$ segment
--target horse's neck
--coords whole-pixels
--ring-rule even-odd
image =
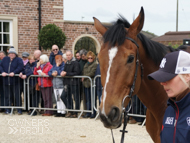
[[[142,80],[139,92],[137,94],[139,98],[142,102],[150,111],[156,118],[162,118],[164,115],[165,110],[167,106],[167,101],[168,97],[167,97],[166,93],[163,88],[160,84],[160,83],[154,80],[150,80],[146,77],[151,73],[158,69],[158,67],[154,65],[153,61],[152,61],[146,57],[144,57],[144,59],[142,62],[144,69],[143,74],[144,72],[144,76]]]

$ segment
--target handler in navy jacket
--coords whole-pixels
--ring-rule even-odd
[[[149,74],[148,78],[157,80],[164,88],[169,98],[168,102],[168,106],[165,112],[162,126],[162,130],[160,135],[162,143],[190,143],[190,54],[186,52],[182,51],[176,51],[178,52],[173,52],[166,55],[162,60],[159,70],[153,73]]]
[[[15,74],[19,74],[23,69],[23,62],[21,58],[19,58],[15,49],[16,48],[10,48],[9,52],[8,53],[8,57],[3,58],[2,62],[0,64],[0,72],[4,78],[2,79],[4,80],[3,83],[5,84],[4,89],[6,91],[5,94],[5,106],[11,106],[12,104],[13,99],[15,99],[16,103],[13,104],[16,106],[20,106],[22,105],[20,93],[19,95],[19,88],[20,84],[17,82],[19,82],[18,77],[14,77]],[[22,110],[20,109],[18,109],[18,114],[20,115],[22,114]],[[10,113],[10,109],[6,109],[5,113],[8,114]],[[9,74],[8,76],[6,75]]]

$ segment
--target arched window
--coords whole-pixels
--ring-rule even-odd
[[[96,53],[96,47],[94,42],[93,39],[92,39],[89,37],[84,37],[80,38],[77,42],[75,46],[75,53],[80,50],[83,49],[87,49],[85,50],[90,51],[94,52],[95,55]]]

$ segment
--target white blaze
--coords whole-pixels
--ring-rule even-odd
[[[102,115],[103,113],[105,117],[107,117],[105,113],[105,102],[107,93],[106,90],[107,83],[109,82],[110,72],[110,70],[113,60],[117,53],[118,49],[117,47],[114,47],[110,49],[109,52],[109,66],[107,72],[106,81],[104,87],[104,93],[103,100],[103,104]]]

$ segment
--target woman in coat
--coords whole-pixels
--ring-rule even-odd
[[[92,51],[90,51],[88,52],[86,58],[87,56],[88,62],[84,65],[83,74],[84,76],[88,76],[92,78],[93,79],[95,75],[96,67],[97,69],[97,64],[95,60],[96,56],[95,55]],[[84,87],[85,96],[86,98],[86,104],[87,110],[91,110],[91,97],[92,99],[91,90],[91,83],[89,79],[87,78],[82,78],[83,83]],[[94,113],[91,117],[91,113],[88,113],[83,117],[87,118],[89,117],[94,118],[95,116],[95,115]]]
[[[63,82],[63,78],[61,77],[56,77],[61,75],[60,74],[64,69],[64,65],[65,65],[63,61],[62,60],[62,56],[60,55],[56,55],[55,58],[55,63],[57,64],[54,64],[52,69],[48,72],[48,74],[51,78],[53,75],[53,86],[55,98],[57,102],[57,115],[56,113],[55,117],[65,117],[65,116],[66,110],[65,112],[66,107],[64,103],[60,97],[61,96],[64,89]]]
[[[42,95],[44,102],[44,108],[53,108],[52,95],[52,89],[53,91],[52,84],[52,78],[50,77],[42,77],[49,74],[47,73],[51,70],[52,66],[49,61],[49,59],[47,55],[44,54],[40,56],[40,59],[38,63],[37,61],[37,65],[34,69],[34,75],[38,75],[42,76],[38,78],[38,84],[39,84]],[[53,115],[53,111],[51,110],[46,110],[45,114],[42,114],[42,116],[49,116]]]

